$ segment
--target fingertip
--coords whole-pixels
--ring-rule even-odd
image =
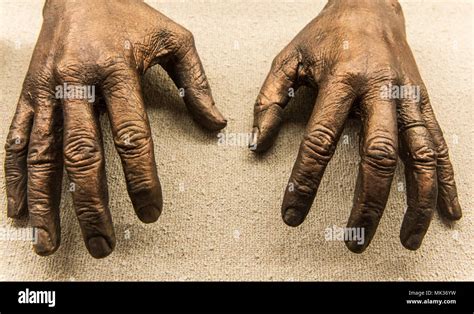
[[[368,246],[368,242],[367,245],[365,242],[361,244],[361,243],[356,240],[351,240],[353,241],[345,241],[345,244],[348,249],[352,252],[358,254],[360,254],[364,252]]]
[[[282,109],[279,105],[274,105],[264,111],[255,114],[255,126],[252,132],[252,150],[258,153],[262,153],[266,151],[272,147],[279,132],[281,126],[282,120]]]
[[[461,219],[462,217],[462,210],[457,197],[455,199],[450,202],[444,202],[443,200],[439,200],[438,203],[439,210],[442,215],[443,216],[448,219],[452,221],[456,221]]]
[[[218,131],[226,127],[228,122],[227,120],[213,104],[211,107],[200,114],[195,114],[197,122],[201,124],[202,126],[211,131]]]
[[[291,208],[288,208],[284,211],[282,216],[283,220],[287,225],[292,227],[296,227],[302,224],[305,219],[305,215],[304,215],[298,210],[294,208],[290,207]]]
[[[139,219],[144,223],[152,223],[157,221],[161,214],[162,210],[162,206],[151,205],[147,205],[137,210],[136,213]]]
[[[352,252],[357,254],[361,254],[367,249],[371,242],[375,234],[376,225],[374,229],[373,225],[365,223],[357,222],[349,222],[344,231],[344,241],[347,248]]]
[[[210,121],[210,122],[207,127],[208,130],[213,131],[218,131],[223,129],[227,126],[227,122],[228,122],[225,118],[221,117],[223,118],[216,118]]]
[[[111,239],[107,240],[105,237],[101,236],[95,236],[90,238],[89,238],[86,243],[87,244],[87,248],[89,252],[93,257],[98,259],[106,257],[111,254],[114,249],[115,245],[115,239]]]
[[[48,256],[56,252],[59,247],[59,242],[57,238],[53,237],[44,229],[40,228],[36,228],[35,238],[35,242],[33,246],[35,253],[41,256]]]
[[[433,201],[432,204],[427,208],[418,206],[414,207],[409,206],[405,214],[400,231],[400,241],[405,248],[409,250],[416,250],[420,247],[425,236],[428,230],[433,216],[434,210],[435,205]]]
[[[277,136],[278,130],[277,131],[272,133],[268,132],[261,132],[257,127],[256,129],[258,130],[252,132],[252,140],[250,145],[249,146],[250,149],[256,153],[263,153],[267,151],[272,147]]]
[[[402,244],[406,249],[414,251],[419,249],[421,246],[424,235],[420,234],[416,234],[402,235],[401,233],[400,238]]]
[[[248,148],[252,151],[257,152],[258,152],[258,142],[260,134],[258,127],[254,127],[252,130]]]
[[[157,174],[154,174],[151,179],[152,182],[154,182],[153,186],[147,189],[137,190],[131,186],[129,186],[129,191],[136,191],[129,194],[132,201],[133,207],[138,218],[144,223],[152,223],[157,221],[160,216],[162,212],[163,206],[163,199],[161,187]]]
[[[454,212],[451,216],[451,218],[450,216],[451,220],[456,221],[461,219],[462,217],[462,212],[459,210],[458,212]]]
[[[223,118],[223,119],[216,121],[216,130],[220,130],[226,127],[228,122],[227,119]]]

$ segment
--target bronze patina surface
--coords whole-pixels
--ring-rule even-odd
[[[131,201],[138,217],[145,223],[156,222],[162,210],[163,200],[154,157],[154,150],[148,118],[144,107],[140,78],[153,65],[160,64],[174,81],[195,121],[210,130],[221,130],[227,122],[216,107],[191,33],[141,1],[135,0],[47,0],[43,11],[44,21],[23,86],[6,144],[5,173],[9,217],[20,218],[28,215],[32,226],[37,230],[36,252],[41,255],[53,254],[60,245],[60,224],[59,213],[63,167],[70,178],[67,187],[71,193],[86,246],[92,256],[102,258],[113,252],[116,240],[108,205],[108,193],[99,112],[104,109],[109,117],[115,145],[121,159]],[[269,74],[256,101],[252,148],[257,152],[267,151],[274,141],[282,122],[283,110],[299,86],[305,85],[318,90],[318,95],[283,199],[282,218],[289,226],[298,226],[303,222],[311,207],[326,167],[333,155],[347,119],[353,115],[362,122],[360,141],[360,162],[353,207],[347,227],[364,230],[364,239],[347,240],[346,244],[351,251],[359,253],[366,249],[375,233],[386,204],[399,156],[405,165],[407,208],[400,232],[400,240],[405,247],[412,250],[419,249],[436,207],[447,220],[459,220],[461,216],[453,170],[443,134],[434,114],[426,89],[407,41],[402,10],[397,0],[330,0],[322,12],[295,37],[274,60]]]
[[[392,181],[399,157],[404,161],[408,207],[400,231],[400,242],[408,249],[415,250],[419,248],[429,225],[436,207],[443,216],[450,220],[461,219],[461,209],[458,200],[452,165],[449,158],[447,145],[430,103],[429,97],[406,39],[405,22],[400,4],[394,0],[330,0],[320,14],[312,21],[276,56],[258,97],[254,109],[254,143],[250,146],[258,152],[266,151],[272,144],[281,124],[283,111],[295,90],[303,84],[318,89],[318,96],[311,116],[285,193],[281,210],[283,219],[289,226],[298,226],[303,222],[311,207],[326,167],[331,159],[348,117],[352,112],[361,119],[360,153],[361,159],[355,192],[354,203],[347,227],[364,229],[365,241],[347,240],[346,245],[351,251],[359,253],[366,249],[374,235],[387,202]]]
[[[48,0],[45,5],[43,26],[33,54],[7,140],[5,167],[9,217],[18,218],[28,214],[32,225],[37,231],[37,243],[33,246],[39,255],[50,255],[60,246],[60,232],[59,209],[63,163],[69,178],[68,188],[71,193],[86,245],[91,255],[98,258],[107,256],[114,248],[116,239],[108,206],[108,193],[98,112],[99,102],[104,101],[111,124],[116,150],[120,155],[130,197],[137,215],[144,222],[149,223],[157,220],[162,210],[162,194],[154,157],[153,143],[140,85],[140,76],[153,65],[159,64],[167,71],[178,87],[190,112],[198,123],[210,130],[218,130],[226,126],[226,121],[215,106],[207,80],[190,32],[141,1],[117,0]]]

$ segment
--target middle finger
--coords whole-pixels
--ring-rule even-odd
[[[108,207],[108,194],[102,143],[98,117],[94,112],[93,103],[89,103],[86,99],[65,99],[63,107],[64,117],[64,159],[65,167],[69,177],[70,183],[69,189],[72,193],[73,201],[86,245],[91,255],[97,258],[105,257],[111,253],[115,245],[115,237],[110,213]]]
[[[361,239],[346,239],[346,245],[352,252],[361,253],[366,249],[374,235],[387,202],[393,177],[396,169],[398,155],[397,124],[395,103],[391,100],[384,100],[379,97],[379,89],[375,88],[362,99],[361,104],[362,129],[363,135],[361,140],[360,151],[361,158],[356,186],[353,206],[347,226],[349,230],[356,228],[362,231],[365,236]]]

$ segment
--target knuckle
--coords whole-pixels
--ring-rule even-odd
[[[39,146],[31,143],[30,144],[27,155],[27,164],[29,168],[32,167],[37,167],[48,166],[53,165],[55,160],[53,157],[54,157],[52,153],[48,148]]]
[[[37,188],[34,192],[34,200],[28,200],[28,210],[31,218],[34,219],[36,225],[47,225],[49,220],[51,219],[51,211],[47,209],[49,209],[51,202],[48,195],[41,190]]]
[[[13,186],[22,185],[20,186],[26,185],[27,176],[26,176],[23,168],[18,166],[17,164],[13,162],[7,157],[5,161],[5,181],[7,189],[10,187],[15,187]]]
[[[314,179],[310,177],[309,173],[304,171],[300,171],[296,177],[295,176],[294,187],[295,191],[299,194],[305,196],[313,196],[315,192],[315,190],[319,183],[314,181]]]
[[[281,53],[279,54],[273,58],[272,63],[271,61],[271,66],[272,68],[276,68],[280,67],[281,64],[284,59],[282,58]]]
[[[391,69],[385,69],[381,71],[374,77],[377,79],[382,83],[385,84],[390,84],[394,85],[398,84],[399,79],[399,75]]]
[[[137,197],[140,196],[146,197],[153,194],[156,189],[156,186],[151,178],[147,175],[143,174],[144,175],[134,176],[135,177],[129,179],[128,182],[128,187],[129,193]]]
[[[87,203],[83,203],[77,207],[76,212],[77,217],[82,223],[86,223],[90,225],[101,225],[106,219],[107,214],[106,213],[106,209],[101,205],[90,201]]]
[[[327,127],[319,124],[305,135],[303,142],[303,146],[306,156],[311,160],[319,164],[326,165],[329,161],[335,149],[335,135],[333,131]]]
[[[116,134],[114,137],[114,142],[116,146],[117,151],[122,157],[129,158],[138,158],[144,156],[150,152],[150,148],[152,144],[151,135],[148,127],[144,126],[140,126],[144,121],[127,121],[119,126]]]
[[[52,173],[58,169],[60,165],[55,159],[44,156],[45,157],[36,157],[38,156],[30,157],[30,155],[27,159],[27,168],[30,174],[45,175]]]
[[[14,155],[25,154],[27,153],[28,145],[28,141],[23,141],[19,139],[21,138],[13,135],[10,135],[7,139],[6,143],[5,144],[5,150],[8,156],[9,155]]]
[[[36,71],[32,73],[28,73],[28,74],[24,81],[23,88],[27,90],[29,95],[25,97],[45,98],[49,97],[52,93],[52,88],[53,83],[51,79],[51,71],[48,69],[42,69]]]
[[[379,171],[389,174],[393,174],[395,171],[397,163],[397,147],[393,140],[387,137],[381,136],[375,136],[367,142],[364,150],[363,159],[366,163],[374,168]]]
[[[182,60],[189,56],[191,52],[195,49],[195,44],[194,35],[190,31],[185,28],[180,26],[180,27],[170,34],[168,39],[170,47],[172,47],[172,51],[174,51],[175,55],[178,60]],[[194,66],[198,66],[195,63]]]
[[[320,124],[318,124],[309,131],[305,136],[302,142],[302,153],[299,162],[299,167],[296,168],[294,175],[295,187],[298,193],[309,196],[314,195],[316,189],[319,185],[321,178],[321,172],[316,170],[324,169],[333,155],[335,148],[335,135],[332,130]]]
[[[423,226],[426,225],[426,222],[429,222],[433,216],[434,212],[434,206],[430,205],[422,204],[417,207],[410,207],[406,210],[404,221],[411,221],[412,229],[416,231],[416,230],[420,231],[424,229]]]
[[[417,217],[419,221],[425,221],[429,219],[433,216],[434,212],[434,207],[432,206],[428,206],[426,207],[420,207],[416,212]]]
[[[382,65],[376,65],[372,71],[368,81],[369,85],[379,86],[388,85],[397,85],[400,77],[397,71],[390,65],[380,64]]]
[[[379,221],[382,215],[384,210],[384,206],[382,204],[369,202],[364,202],[366,203],[361,204],[360,213],[361,220],[364,221],[368,224],[372,224]]]
[[[176,35],[178,42],[188,44],[194,44],[194,36],[191,31],[183,27],[182,27],[177,31]]]
[[[297,75],[299,60],[295,57],[295,53],[291,48],[287,48],[281,52],[272,60],[271,67],[273,74],[282,73],[289,81],[294,81]]]
[[[275,67],[281,66],[281,65],[286,63],[291,59],[292,55],[293,54],[288,51],[293,51],[289,48],[286,48],[280,52],[276,55],[272,61],[272,66]]]
[[[80,71],[80,65],[76,62],[69,61],[63,60],[59,60],[55,65],[53,69],[53,71],[54,75],[59,82],[65,82],[77,79],[81,76]]]
[[[439,163],[448,163],[449,161],[449,150],[447,146],[447,145],[443,144],[445,145],[440,145],[437,150],[437,159]]]
[[[64,152],[64,158],[65,164],[68,169],[77,169],[84,170],[96,167],[102,162],[101,153],[101,148],[99,142],[89,134],[86,132],[78,130],[73,130],[72,135],[65,141]]]
[[[426,146],[421,146],[413,151],[410,156],[414,163],[418,165],[428,167],[433,167],[433,169],[436,165],[437,155],[435,151],[432,147]]]

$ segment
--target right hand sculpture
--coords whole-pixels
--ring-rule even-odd
[[[408,207],[401,227],[400,240],[405,247],[412,250],[418,249],[429,226],[436,205],[441,214],[451,220],[461,219],[461,209],[458,200],[453,170],[448,154],[448,149],[430,103],[427,92],[406,39],[404,17],[399,3],[394,0],[330,0],[318,17],[308,24],[274,60],[271,69],[257,99],[254,110],[254,142],[250,144],[257,152],[267,150],[273,142],[281,125],[283,108],[288,104],[291,87],[295,89],[301,85],[308,85],[318,89],[318,96],[287,187],[281,208],[283,220],[290,226],[298,226],[303,222],[311,207],[326,167],[331,158],[350,112],[359,112],[362,123],[360,150],[361,159],[352,212],[347,227],[364,229],[365,239],[346,239],[346,245],[351,251],[359,253],[366,249],[374,235],[387,202],[399,154],[405,165]],[[401,97],[396,91],[412,91]]]
[[[116,242],[109,208],[103,149],[97,109],[91,87],[95,86],[105,100],[116,148],[121,158],[130,197],[137,215],[144,222],[149,223],[157,220],[162,210],[162,194],[154,158],[153,143],[140,85],[140,75],[155,64],[162,65],[180,89],[184,89],[184,101],[198,123],[211,130],[218,130],[226,127],[226,121],[214,105],[210,88],[190,32],[142,2],[134,0],[47,0],[44,9],[44,22],[23,87],[7,140],[5,167],[9,217],[19,218],[28,213],[32,225],[37,231],[36,252],[41,255],[49,255],[56,251],[60,243],[59,211],[63,160],[71,184],[73,201],[86,245],[91,255],[97,258],[105,257],[113,251]]]

